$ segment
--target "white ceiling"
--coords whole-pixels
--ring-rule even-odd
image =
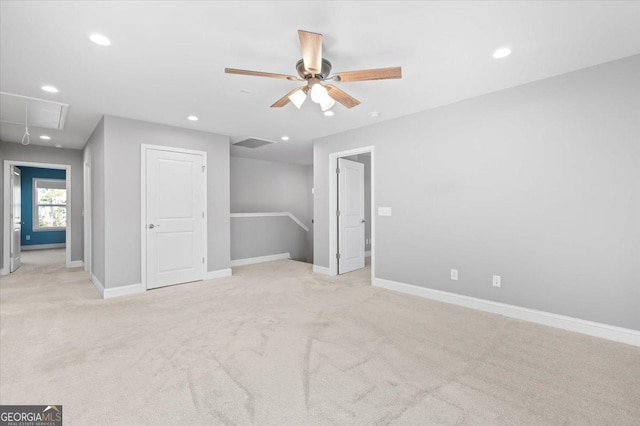
[[[277,140],[277,144],[253,150],[233,146],[231,154],[304,164],[312,163],[311,140],[343,131],[536,80],[640,53],[640,2],[588,1],[548,2],[344,2],[166,2],[162,1],[126,2],[1,1],[0,6],[0,91],[70,104],[64,130],[46,130],[52,138],[46,142],[32,136],[31,142],[46,145],[62,144],[66,148],[82,148],[103,113],[230,135],[233,142],[248,136]],[[225,66],[295,75],[295,63],[300,57],[297,29],[324,33],[324,57],[333,62],[334,72],[402,65],[404,79],[336,84],[363,103],[349,111],[336,103],[334,117],[323,117],[317,105],[307,101],[300,111],[290,104],[281,110],[268,107],[300,82],[224,74]],[[19,143],[24,130],[20,125],[1,123],[0,139]],[[100,47],[87,39],[93,32],[103,33],[113,41],[111,47]],[[492,50],[504,45],[512,47],[512,56],[501,60],[491,58]],[[39,89],[45,83],[59,88],[57,95]],[[194,123],[185,120],[189,113],[201,118]],[[31,134],[37,136],[45,130],[30,128]],[[370,118],[371,111],[381,112],[379,119]],[[284,134],[291,138],[287,143],[279,140]]]

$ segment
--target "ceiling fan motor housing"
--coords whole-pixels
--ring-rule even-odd
[[[323,58],[322,63],[321,72],[316,74],[310,72],[305,69],[304,63],[301,58],[296,64],[296,68],[298,73],[302,78],[307,79],[316,78],[321,80],[329,76],[332,67],[331,63],[327,60]]]

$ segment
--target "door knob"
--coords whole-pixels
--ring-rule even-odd
[[[150,229],[154,229],[155,227],[159,227],[160,225],[149,224],[148,227]]]
[[[361,223],[365,223],[365,219],[363,219],[362,218]]]

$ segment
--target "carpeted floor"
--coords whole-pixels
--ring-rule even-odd
[[[250,424],[267,425],[472,424],[476,425],[515,424],[640,425],[640,348],[620,344],[477,311],[382,290],[369,285],[368,269],[336,278],[312,274],[310,264],[286,260],[235,268],[233,277],[164,288],[133,296],[102,301],[81,269],[66,270],[63,266],[31,265],[0,281],[0,404],[64,404],[64,425],[161,425]]]

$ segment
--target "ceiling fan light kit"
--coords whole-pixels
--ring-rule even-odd
[[[307,97],[308,87],[303,87],[305,88],[297,88],[292,94],[288,96],[289,99],[299,110],[305,101]]]
[[[302,50],[302,59],[296,63],[296,69],[299,77],[288,75],[229,68],[225,68],[225,73],[274,78],[296,81],[306,81],[306,85],[294,89],[270,106],[273,108],[282,107],[291,102],[296,108],[300,109],[309,94],[313,102],[319,104],[324,113],[335,105],[336,101],[347,108],[352,108],[360,104],[360,101],[333,85],[322,85],[323,81],[347,82],[390,79],[402,79],[401,67],[395,67],[345,72],[330,75],[332,63],[322,57],[322,34],[298,30],[299,38]]]

